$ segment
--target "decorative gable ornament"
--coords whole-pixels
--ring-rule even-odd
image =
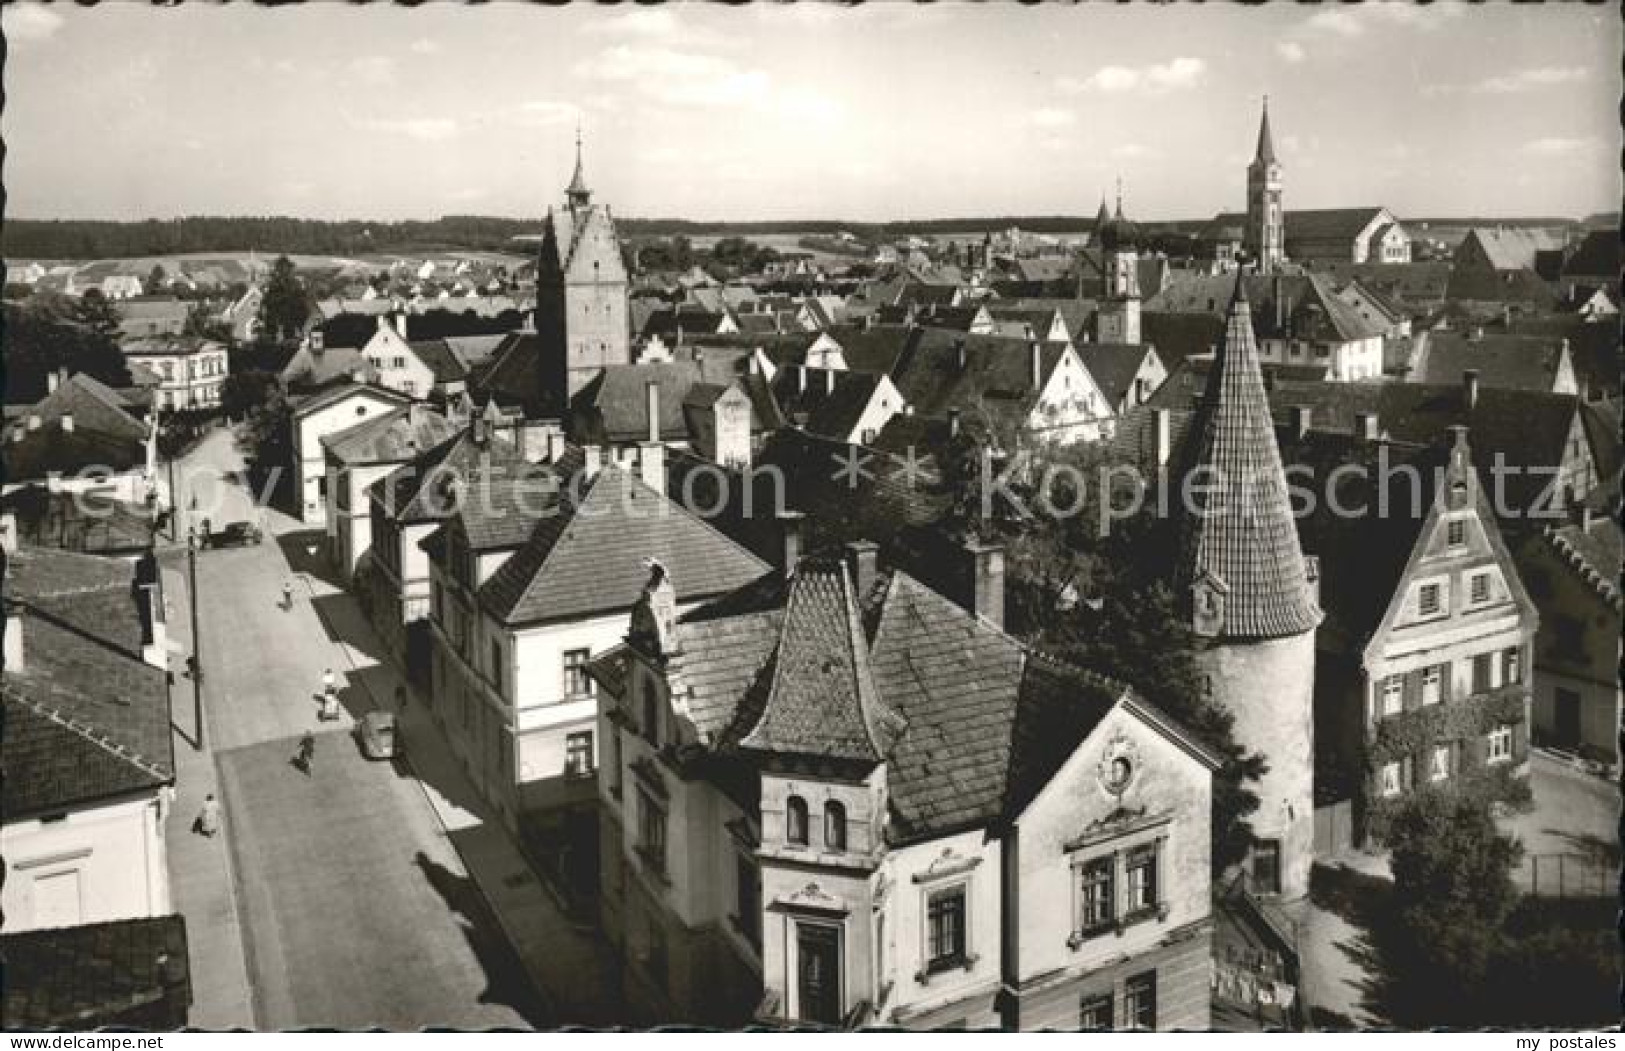
[[[1191,585],[1193,617],[1193,629],[1199,636],[1210,637],[1218,636],[1223,630],[1225,618],[1225,606],[1229,588],[1219,576],[1210,570],[1204,569]]]
[[[632,613],[630,635],[633,641],[650,647],[657,656],[668,657],[677,652],[677,604],[674,586],[663,564],[655,559],[647,559],[646,564],[650,571],[650,577]]]
[[[1102,790],[1115,801],[1119,801],[1133,784],[1140,770],[1140,755],[1138,747],[1132,739],[1119,734],[1109,742],[1103,752],[1097,771],[1097,777]]]

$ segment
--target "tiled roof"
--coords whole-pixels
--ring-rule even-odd
[[[564,412],[562,381],[565,372],[562,348],[547,351],[541,338],[534,332],[513,332],[493,351],[485,361],[473,369],[468,379],[468,387],[482,399],[494,397],[505,406],[524,406],[531,410],[532,415],[558,417]]]
[[[350,396],[362,393],[404,405],[412,400],[405,395],[390,389],[370,384],[344,383],[293,400],[293,408],[295,416],[306,416],[320,410],[340,403]]]
[[[192,1002],[186,922],[180,914],[11,933],[0,936],[0,954],[5,962],[4,1015],[8,1029],[59,1029],[87,1031],[103,1026],[178,1027],[185,1024],[185,1009]],[[161,1002],[170,997],[178,1018]]]
[[[451,500],[452,510],[448,517],[448,525],[456,529],[472,550],[479,552],[519,548],[530,538],[539,516],[558,513],[564,480],[570,473],[563,465],[543,466],[517,460],[494,464],[488,474],[479,481],[481,488],[477,499]],[[424,540],[425,550],[445,532],[444,528]],[[580,454],[579,448],[569,460],[572,465]]]
[[[144,440],[79,428],[75,416],[75,428],[70,431],[50,425],[24,432],[21,438],[8,441],[3,448],[7,481],[42,480],[52,473],[73,476],[86,469],[106,469],[121,473],[141,468],[145,463],[147,450]]]
[[[468,371],[467,366],[445,338],[428,340],[412,340],[408,345],[418,358],[432,372],[436,383],[449,383],[464,379]]]
[[[826,333],[839,344],[847,367],[851,370],[891,374],[909,343],[912,330],[904,325],[875,325],[867,329],[855,326],[835,326]]]
[[[153,336],[123,341],[121,345],[122,352],[128,357],[157,356],[182,356],[189,357],[203,352],[225,350],[220,342],[200,337],[182,336]]]
[[[387,509],[395,506],[394,518],[402,524],[442,520],[452,512],[453,505],[441,488],[450,479],[469,480],[472,476],[491,477],[496,470],[516,468],[519,461],[517,450],[505,437],[497,435],[485,446],[477,443],[471,430],[466,428],[371,485],[369,491]]]
[[[1596,515],[1588,524],[1572,523],[1542,531],[1541,538],[1601,596],[1617,609],[1621,609],[1621,595],[1619,585],[1625,539],[1622,535],[1619,521],[1611,515]]]
[[[701,361],[686,360],[645,364],[608,366],[579,392],[571,407],[577,421],[576,432],[586,441],[626,442],[648,440],[647,383],[657,383],[659,399],[659,433],[662,441],[680,441],[689,438],[682,408],[690,388],[698,382],[728,384],[736,378],[735,360],[719,355],[705,355]]]
[[[1562,273],[1565,278],[1592,278],[1602,281],[1619,282],[1621,271],[1621,239],[1616,229],[1592,231],[1588,233],[1566,261]]]
[[[1355,308],[1337,295],[1325,275],[1314,273],[1290,276],[1249,276],[1244,279],[1245,291],[1251,310],[1251,320],[1257,338],[1277,338],[1290,331],[1294,337],[1335,342],[1366,339],[1382,335],[1381,328],[1359,315]],[[1179,313],[1202,312],[1223,316],[1227,309],[1236,279],[1228,275],[1201,275],[1174,280],[1146,302],[1144,317],[1154,313]]]
[[[1317,240],[1346,240],[1352,241],[1383,212],[1379,205],[1353,208],[1309,210],[1289,210],[1285,212],[1285,238],[1287,242]]]
[[[767,565],[677,504],[615,466],[605,466],[577,502],[563,496],[559,511],[538,520],[528,540],[480,589],[481,602],[497,617],[509,624],[568,619],[632,608],[647,581],[646,559],[657,559],[666,569],[677,590],[679,600],[684,602],[724,593],[760,575]]]
[[[1134,380],[1147,356],[1156,352],[1144,344],[1120,344],[1088,343],[1077,347],[1076,351],[1089,373],[1113,409],[1120,405],[1131,389]]]
[[[1532,317],[1514,316],[1508,333],[1512,335],[1564,339],[1569,342],[1571,363],[1581,388],[1617,399],[1621,385],[1621,375],[1625,360],[1622,354],[1618,321],[1590,322],[1575,316],[1538,316]]]
[[[76,372],[35,405],[32,414],[49,423],[71,414],[75,430],[141,443],[148,435],[148,427],[127,412],[128,404],[124,396],[87,374]]]
[[[1561,239],[1542,229],[1511,227],[1494,228],[1476,227],[1470,230],[1467,236],[1476,240],[1496,270],[1510,270],[1533,269],[1538,252],[1560,249],[1564,246]]]
[[[1181,601],[1191,601],[1189,589],[1205,578],[1215,579],[1225,595],[1221,631],[1226,637],[1275,638],[1312,631],[1321,619],[1306,577],[1306,569],[1287,496],[1287,489],[1242,284],[1239,279],[1227,322],[1226,338],[1191,430],[1192,439],[1180,478],[1200,470],[1219,491],[1194,492],[1192,502],[1201,506],[1183,509],[1182,548],[1177,569]]]
[[[990,413],[1024,419],[1067,350],[1063,344],[1039,343],[1040,385],[1033,385],[1030,341],[971,335],[942,329],[918,329],[891,375],[907,403],[920,415],[941,416],[951,407],[966,412],[986,409]],[[962,347],[964,366],[959,365]]]
[[[1436,332],[1429,335],[1408,379],[1420,383],[1448,384],[1461,382],[1465,371],[1477,369],[1481,385],[1551,392],[1567,357],[1564,340],[1554,337],[1487,335],[1475,339],[1459,332]]]
[[[740,743],[743,748],[774,753],[873,763],[886,756],[900,728],[896,714],[883,705],[870,674],[868,650],[851,581],[844,563],[838,560],[803,559],[797,567],[790,586],[769,688],[759,718]]]
[[[43,486],[30,483],[0,497],[0,508],[16,515],[19,539],[26,545],[57,548],[91,554],[119,554],[143,551],[153,546],[153,519],[145,506],[127,503],[93,491],[80,493],[52,492]]]
[[[1147,310],[1141,314],[1141,334],[1144,342],[1153,346],[1166,367],[1172,372],[1188,357],[1212,353],[1224,338],[1225,326],[1223,318],[1209,312],[1155,312]]]
[[[1390,264],[1374,263],[1356,264],[1318,259],[1314,265],[1315,271],[1333,277],[1336,281],[1358,280],[1366,288],[1380,293],[1398,306],[1414,313],[1434,308],[1444,300],[1451,269],[1450,262],[1432,260]]]
[[[1554,310],[1558,303],[1557,294],[1550,285],[1531,269],[1498,269],[1490,271],[1458,265],[1452,267],[1446,291],[1447,299],[1451,301],[1526,304],[1542,310]]]
[[[321,443],[328,453],[344,464],[368,464],[409,461],[422,452],[433,448],[455,435],[461,428],[425,404],[415,403],[373,416],[354,426],[321,438]]]
[[[858,371],[820,369],[804,370],[798,367],[780,369],[772,386],[773,394],[785,418],[813,434],[843,440],[849,439],[883,379],[881,375]]]

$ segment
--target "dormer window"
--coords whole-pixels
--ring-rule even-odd
[[[824,838],[826,851],[834,852],[844,852],[847,847],[847,830],[846,809],[842,803],[833,800],[825,803],[824,816]]]
[[[1449,548],[1458,548],[1465,545],[1465,520],[1454,520],[1447,523],[1447,543]]]
[[[808,834],[809,814],[807,802],[799,796],[789,796],[786,803],[786,841],[793,845],[804,846],[808,845]]]

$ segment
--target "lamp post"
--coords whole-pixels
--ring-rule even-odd
[[[205,735],[203,715],[203,701],[202,686],[204,674],[201,656],[201,646],[197,568],[197,555],[199,540],[195,526],[190,526],[188,535],[189,600],[190,604],[192,643],[191,668],[194,698],[195,740],[196,750],[200,752],[204,749]]]

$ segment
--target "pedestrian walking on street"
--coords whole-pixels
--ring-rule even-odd
[[[300,741],[296,764],[308,778],[312,773],[312,763],[315,745],[315,740],[312,732],[306,731]]]
[[[285,611],[291,611],[293,604],[293,585],[291,580],[284,582],[282,590],[282,606]]]
[[[219,832],[220,820],[220,809],[219,802],[213,794],[208,794],[203,803],[202,808],[194,824],[194,830],[203,836],[211,838]]]

